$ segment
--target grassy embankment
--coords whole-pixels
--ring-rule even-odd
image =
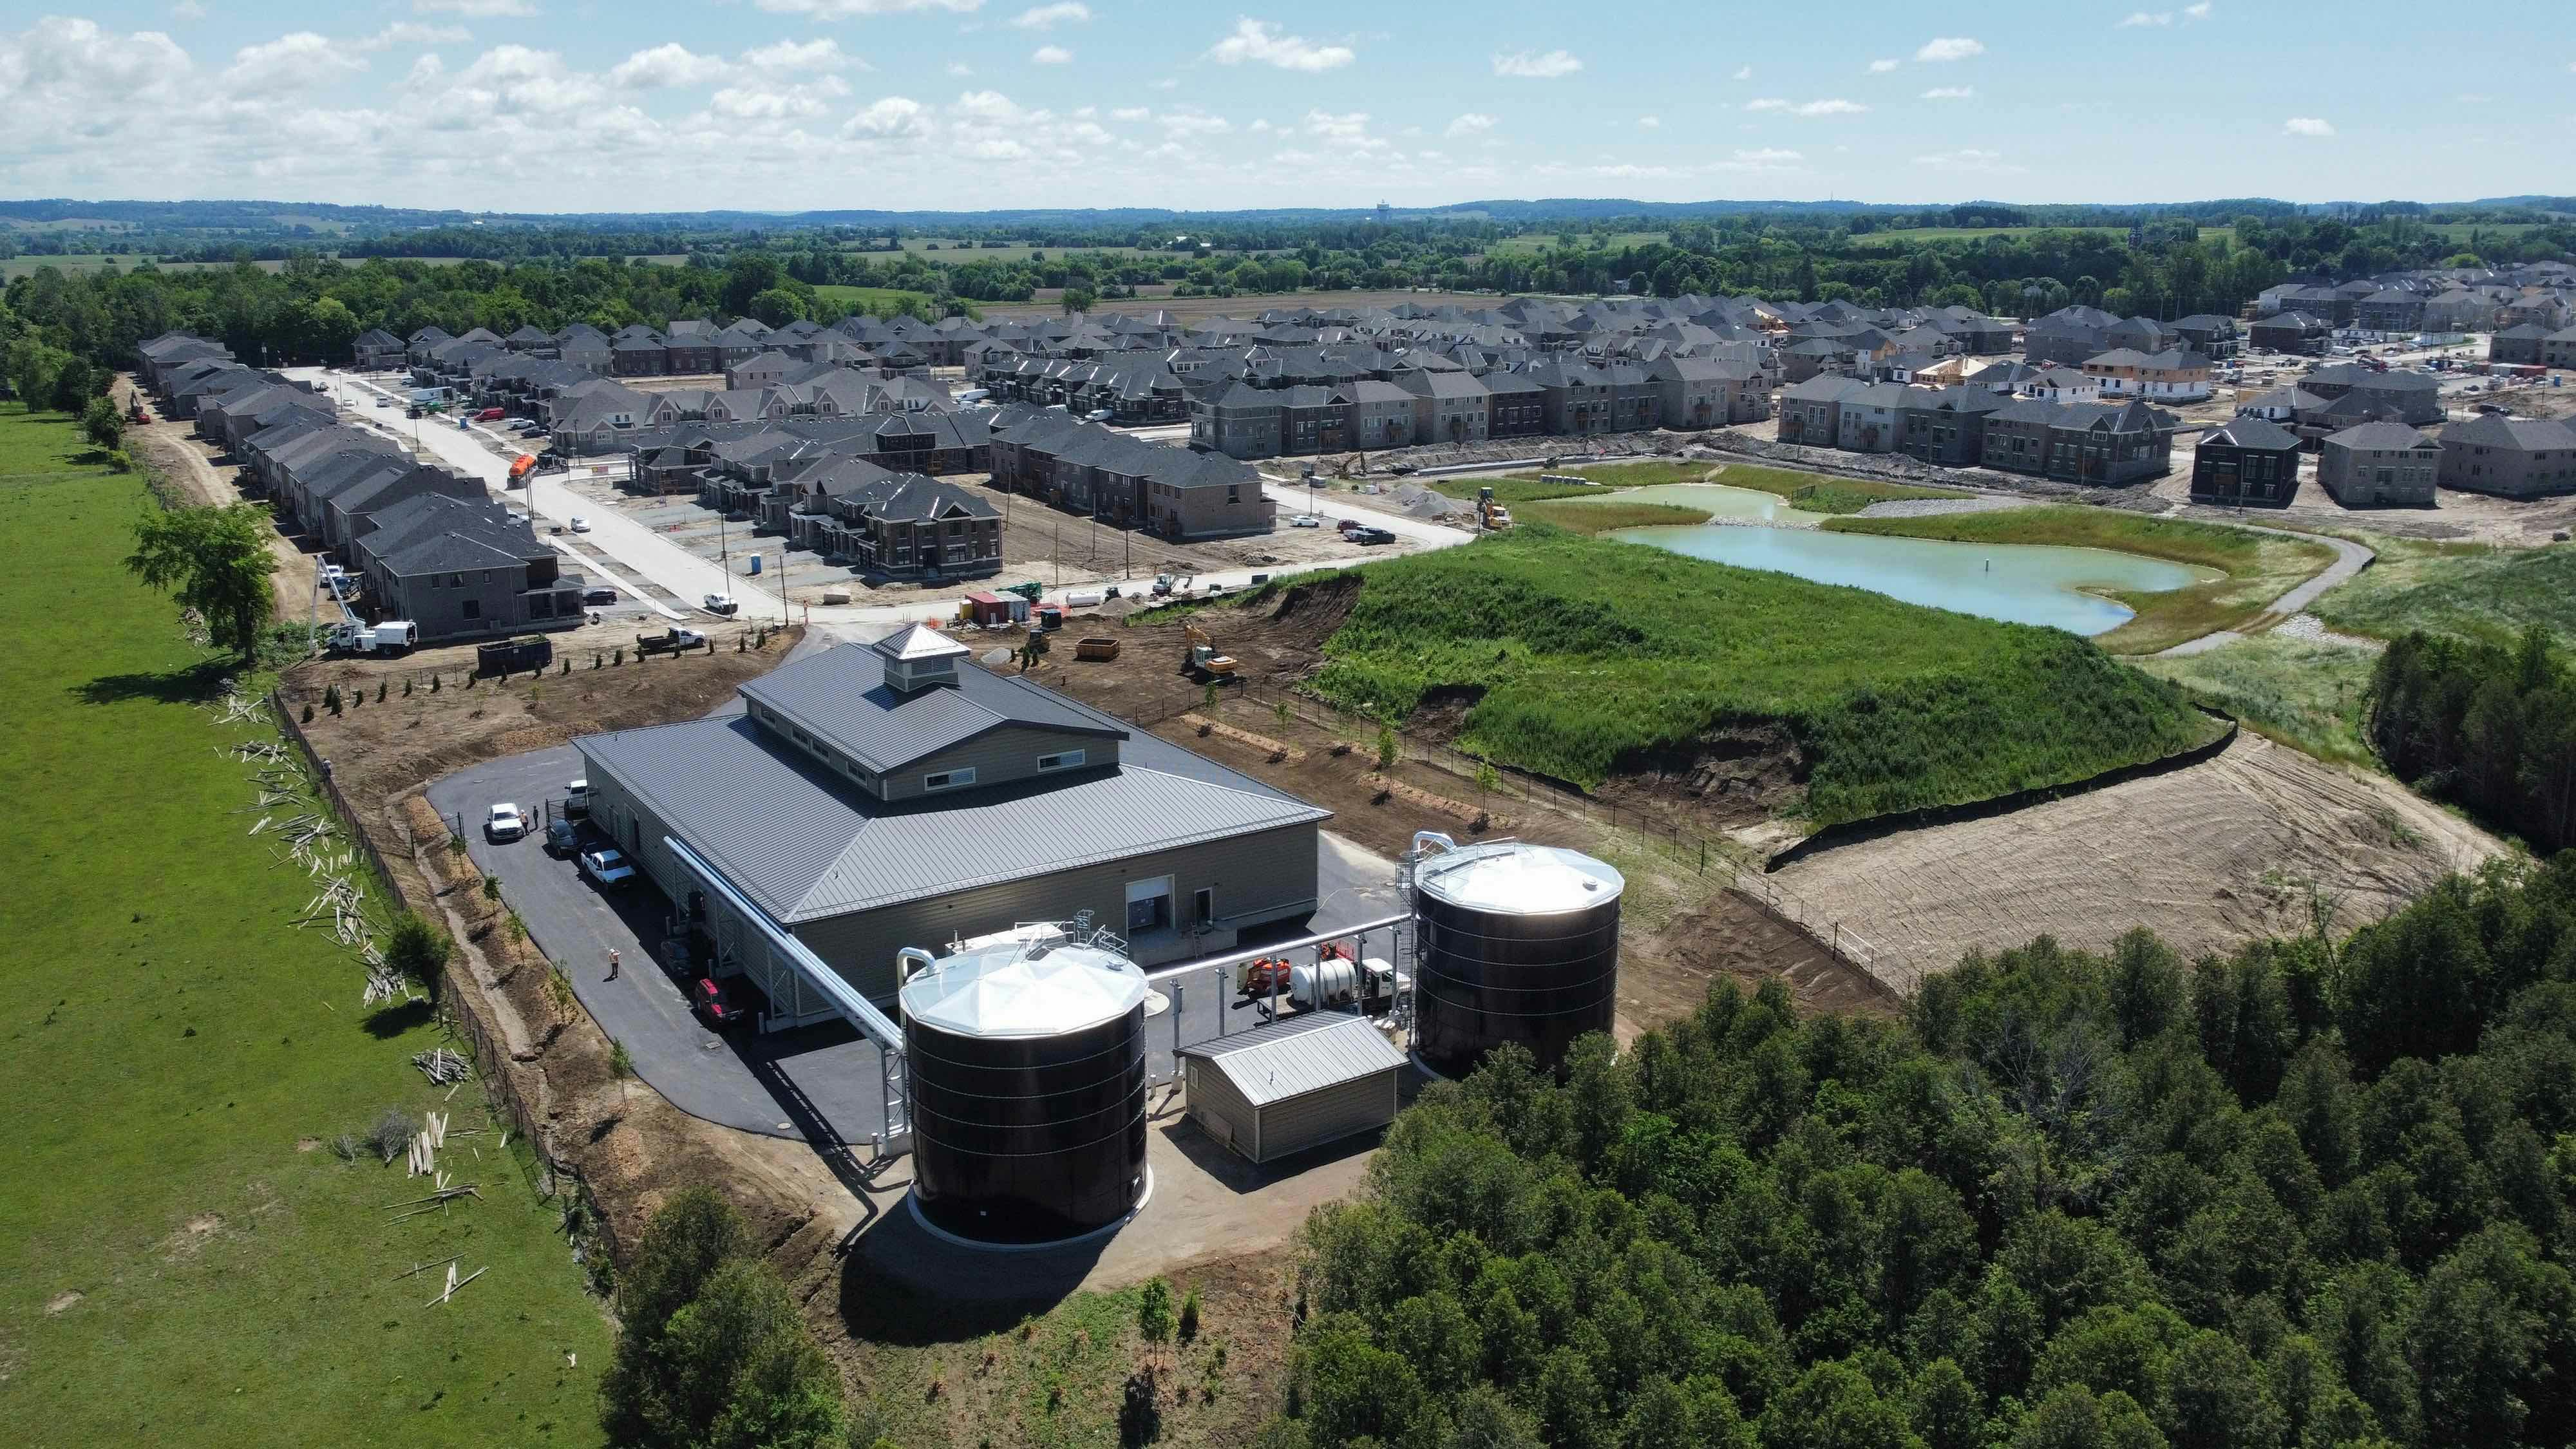
[[[1989,544],[2029,544],[2103,548],[2163,559],[2219,573],[2208,582],[2160,593],[2100,591],[2135,611],[2136,617],[2094,641],[2115,654],[2150,654],[2213,631],[2234,628],[2260,617],[2272,601],[2332,563],[2334,552],[2324,544],[2216,526],[2152,518],[2104,508],[2060,505],[1911,518],[1835,519],[1824,525],[1830,529]]]
[[[2255,732],[2318,758],[2376,768],[2376,758],[2363,740],[2361,716],[2368,682],[2379,655],[2364,649],[2267,633],[2193,655],[2136,660],[2144,671],[2180,685],[2197,700],[2231,714]]]
[[[1482,689],[1457,743],[1502,763],[1592,787],[1641,752],[1690,748],[1715,725],[1735,720],[1779,720],[1799,739],[1811,767],[1805,817],[1816,826],[2080,780],[2116,767],[2162,757],[2208,739],[2211,727],[2172,687],[2124,667],[2085,640],[2054,630],[1997,623],[1915,606],[1872,594],[1529,526],[1470,546],[1372,564],[1347,624],[1329,641],[1318,687],[1344,704],[1404,718],[1436,687]]]
[[[443,1040],[424,1008],[362,1009],[359,967],[323,931],[290,926],[315,891],[300,866],[275,867],[266,841],[245,839],[254,794],[226,745],[272,732],[222,724],[200,704],[230,667],[184,641],[171,602],[144,590],[121,569],[145,486],[90,463],[70,419],[0,409],[0,622],[13,644],[0,659],[0,775],[13,783],[11,888],[0,899],[0,993],[9,1003],[0,1049],[14,1124],[0,1141],[0,1358],[20,1405],[11,1442],[34,1444],[597,1443],[595,1386],[611,1337],[553,1223],[494,1134],[450,1139],[443,1158],[455,1181],[479,1183],[483,1200],[396,1224],[385,1205],[423,1196],[422,1184],[368,1156],[346,1165],[323,1142],[396,1106],[417,1116],[442,1100],[407,1059]],[[435,1309],[443,1269],[396,1281],[402,1270],[451,1255],[487,1275]],[[456,1130],[483,1126],[482,1103],[470,1085],[445,1104]]]

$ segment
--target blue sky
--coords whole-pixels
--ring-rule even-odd
[[[2356,0],[2323,11],[2264,0],[1923,4],[1822,0],[1791,4],[1262,3],[1241,9],[1164,0],[699,0],[686,4],[556,0],[382,0],[341,5],[215,0],[58,8],[17,0],[0,13],[0,195],[111,198],[238,197],[529,211],[859,208],[1412,206],[1499,196],[2142,202],[2257,194],[2300,200],[2469,197],[2576,188],[2576,39],[2564,2],[2481,5],[2473,31],[2444,39],[2422,5]],[[2470,76],[2419,74],[2439,55],[2477,57]]]

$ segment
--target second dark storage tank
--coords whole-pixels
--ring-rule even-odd
[[[1124,957],[1094,946],[1020,941],[949,956],[913,974],[900,989],[914,1157],[914,1205],[932,1225],[959,1236],[997,1243],[1049,1242],[1112,1225],[1134,1209],[1147,1192],[1146,1049],[1142,1032],[1148,988],[1140,970]]]
[[[1413,904],[1417,917],[1414,1049],[1426,1067],[1447,1077],[1471,1072],[1495,1046],[1512,1041],[1528,1048],[1542,1070],[1561,1073],[1570,1044],[1585,1032],[1611,1029],[1615,1016],[1620,900],[1625,880],[1616,869],[1577,851],[1516,842],[1493,842],[1431,854],[1416,867]]]

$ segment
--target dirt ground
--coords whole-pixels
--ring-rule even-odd
[[[1183,644],[1180,624],[1125,625],[1111,630],[1124,646],[1118,661],[1077,662],[1067,639],[1040,667],[1042,682],[1337,813],[1330,828],[1383,855],[1402,855],[1416,830],[1507,836],[1587,851],[1616,865],[1629,879],[1623,922],[1619,1033],[1624,1040],[1698,1006],[1719,974],[1751,987],[1772,976],[1784,977],[1807,1010],[1877,1012],[1891,1009],[1892,999],[1880,984],[1726,886],[1734,871],[1727,858],[1673,853],[1664,835],[1678,819],[1686,832],[1707,828],[1712,817],[1690,813],[1686,782],[1629,781],[1610,793],[1618,808],[1568,798],[1542,782],[1501,771],[1489,791],[1477,788],[1474,763],[1438,747],[1437,739],[1408,734],[1393,769],[1378,769],[1374,729],[1285,690],[1317,667],[1321,646],[1348,613],[1350,592],[1328,586],[1305,591],[1278,615],[1220,608],[1200,615],[1221,649],[1241,661],[1248,686],[1223,693],[1214,709],[1203,707],[1203,690],[1177,672]]]
[[[184,496],[201,505],[224,506],[245,501],[245,494],[234,484],[239,468],[217,463],[218,449],[192,436],[193,423],[164,419],[148,396],[145,404],[156,420],[150,425],[128,428],[127,448]],[[318,554],[305,552],[296,539],[279,533],[271,542],[280,564],[271,579],[279,618],[303,618],[312,607]],[[120,374],[110,394],[120,408],[129,408],[137,387],[130,375]]]
[[[2218,757],[2201,764],[2000,815],[1855,842],[1792,862],[1771,877],[1866,939],[1930,970],[1948,965],[1969,949],[2017,945],[2045,932],[2072,946],[2100,947],[2135,925],[2148,925],[2185,954],[2225,950],[2251,937],[2307,930],[2313,901],[2330,904],[2337,931],[2380,919],[2445,874],[2469,869],[2503,849],[2499,841],[2385,779],[2325,763],[2247,733]]]

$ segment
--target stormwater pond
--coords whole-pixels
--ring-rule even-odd
[[[1738,522],[1617,530],[1606,536],[1727,564],[1783,572],[1818,582],[1863,588],[1909,602],[2004,621],[2051,626],[2089,637],[2107,632],[2134,616],[2129,608],[2085,590],[2165,593],[2217,576],[2185,565],[2110,550],[2034,545],[1996,545],[1825,531],[1814,526],[1822,517],[1792,509],[1776,494],[1707,484],[1676,484],[1621,491],[1612,496],[1625,503],[1674,503]]]

